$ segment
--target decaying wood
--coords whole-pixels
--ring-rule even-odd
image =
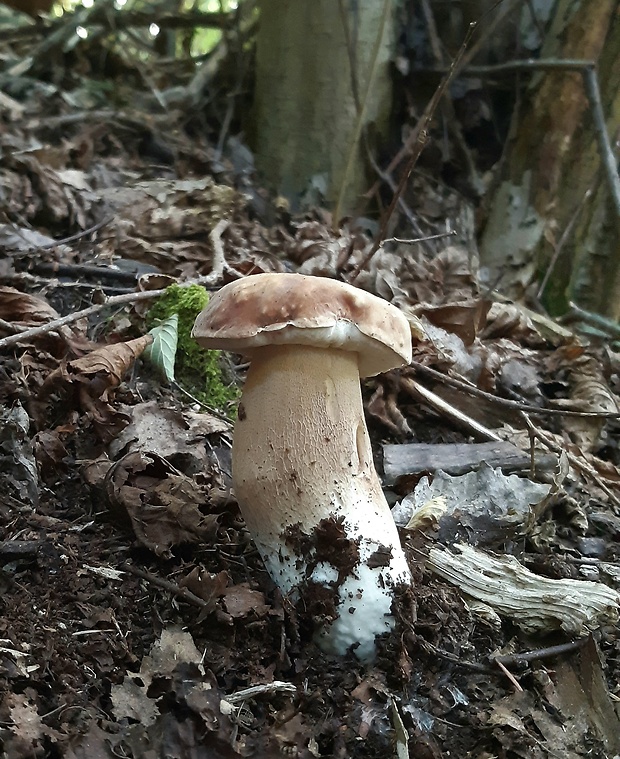
[[[484,462],[494,468],[499,467],[505,472],[529,472],[532,455],[503,440],[483,443],[435,444],[389,444],[383,446],[383,458],[384,482],[388,485],[393,485],[403,476],[436,471],[440,469],[453,476],[461,475],[474,470]],[[557,456],[537,453],[535,457],[536,470],[551,471],[557,468],[558,461]]]
[[[617,622],[620,593],[602,584],[589,581],[568,579],[554,580],[534,574],[522,566],[514,556],[497,557],[467,545],[460,544],[454,547],[458,553],[438,548],[431,549],[427,563],[431,570],[446,580],[458,586],[464,594],[472,597],[486,604],[503,617],[507,617],[528,633],[548,632],[560,629],[569,634],[579,635],[586,631],[595,629],[604,624],[613,624]]]

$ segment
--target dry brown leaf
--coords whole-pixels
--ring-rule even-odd
[[[66,472],[65,458],[69,455],[62,439],[75,432],[75,427],[70,424],[65,427],[52,430],[42,430],[35,435],[33,442],[35,457],[40,475],[48,485],[58,481],[60,474]]]
[[[556,405],[562,408],[588,412],[608,413],[618,412],[618,405],[614,395],[609,388],[603,364],[599,357],[585,351],[581,356],[572,355],[568,364],[569,372],[570,398],[557,400]],[[598,444],[601,433],[606,423],[605,418],[594,418],[564,417],[563,426],[575,443],[585,452],[592,452]]]
[[[40,387],[37,397],[37,404],[45,404],[54,392],[65,390],[72,387],[76,393],[79,407],[90,419],[99,439],[108,444],[130,421],[128,415],[117,409],[111,403],[112,392],[119,384],[136,359],[152,341],[152,335],[145,335],[130,341],[103,346],[82,357],[61,365],[48,376]]]
[[[39,325],[58,318],[59,313],[43,299],[37,296],[21,292],[11,287],[0,287],[0,319],[24,327],[30,327]]]
[[[94,375],[99,374],[104,376],[104,382],[107,387],[116,386],[121,382],[124,375],[130,369],[134,362],[153,341],[152,335],[148,334],[124,343],[118,343],[104,346],[95,350],[83,357],[69,362],[67,366],[69,374],[80,375],[90,378]]]
[[[248,585],[244,584],[234,585],[225,590],[223,603],[226,610],[231,617],[235,618],[242,618],[247,616],[252,612],[259,617],[264,616],[268,611],[270,607],[265,603],[265,598],[262,592],[250,589]]]
[[[433,305],[446,304],[478,298],[478,285],[472,270],[469,251],[462,247],[448,246],[433,258],[426,258],[422,256],[414,257],[406,246],[402,246],[399,250],[403,260],[401,272],[401,285],[412,302]]]
[[[197,270],[209,269],[212,257],[208,234],[222,218],[232,218],[237,210],[245,206],[244,197],[231,187],[215,183],[211,177],[198,179],[176,180],[161,179],[139,182],[131,186],[107,187],[100,192],[100,197],[109,210],[115,214],[117,235],[114,241],[114,252],[127,258],[157,265],[163,273],[194,276]]]
[[[419,317],[425,316],[430,323],[451,333],[458,335],[465,345],[471,345],[485,324],[487,314],[491,304],[487,301],[477,300],[472,300],[463,302],[434,306],[424,305],[415,310]]]
[[[112,510],[119,515],[128,517],[138,542],[145,546],[160,556],[170,557],[170,547],[184,543],[196,543],[207,542],[214,539],[219,527],[220,515],[203,514],[199,508],[205,503],[205,493],[193,480],[179,473],[164,459],[155,454],[135,452],[126,455],[111,467],[105,478],[105,488]]]
[[[201,613],[201,619],[206,616],[205,611],[211,611],[215,608],[217,600],[224,594],[230,580],[227,571],[221,571],[217,574],[213,574],[199,567],[195,567],[186,577],[182,578],[179,582],[179,587],[185,587],[195,595],[207,602],[208,606],[204,608]]]
[[[398,383],[390,382],[389,375],[386,375],[377,381],[377,385],[375,391],[365,407],[370,416],[371,416],[382,424],[394,434],[400,438],[410,435],[412,431],[407,421],[398,406],[397,400],[399,388]]]
[[[131,418],[131,422],[117,437],[110,446],[109,453],[116,458],[120,452],[127,452],[138,450],[154,452],[163,457],[175,457],[175,464],[181,457],[190,462],[194,471],[207,470],[209,458],[205,438],[213,433],[229,431],[231,425],[207,413],[182,412],[169,408],[163,408],[159,401],[151,401],[122,408]],[[177,464],[186,472],[188,467]]]
[[[56,169],[66,159],[53,150],[42,148],[43,149],[26,151],[12,158],[12,168],[28,177],[33,189],[30,205],[21,211],[21,216],[33,221],[37,216],[43,215],[59,223],[66,222],[70,227],[87,228],[87,213],[95,199],[91,193],[86,193],[73,187],[60,176]]]
[[[61,736],[58,732],[44,723],[37,707],[38,696],[32,688],[27,688],[24,693],[7,693],[0,703],[0,713],[6,726],[3,737],[3,755],[12,759],[30,759],[34,757],[44,756],[44,742],[46,737],[56,740]]]
[[[492,303],[487,314],[486,324],[481,335],[482,339],[510,338],[531,346],[544,344],[544,341],[525,309],[518,304],[508,303]]]
[[[9,711],[13,724],[13,729],[25,742],[29,742],[33,746],[42,738],[43,732],[43,724],[36,707],[25,695],[12,694],[13,704]]]

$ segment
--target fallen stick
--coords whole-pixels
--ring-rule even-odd
[[[57,329],[93,315],[105,309],[119,306],[159,297],[165,293],[165,289],[154,290],[129,293],[108,298],[105,302],[93,305],[84,309],[53,320],[45,324],[30,328],[16,334],[0,339],[0,350],[11,346],[23,341],[57,330]],[[210,274],[196,279],[178,283],[182,287],[187,287],[193,285],[213,285],[213,280]]]

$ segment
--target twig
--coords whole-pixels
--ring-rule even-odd
[[[512,400],[499,397],[478,388],[461,379],[439,372],[418,362],[412,361],[410,365],[415,371],[463,391],[474,396],[483,398],[488,401],[520,412],[525,412],[538,415],[589,418],[620,418],[620,412],[591,412],[560,409],[542,408]]]
[[[545,26],[543,22],[538,18],[538,11],[534,4],[534,0],[526,0],[526,4],[528,8],[530,14],[530,18],[538,33],[540,41],[544,39],[545,31]]]
[[[438,648],[426,640],[419,639],[420,646],[425,649],[433,655],[462,667],[471,671],[483,674],[489,674],[498,675],[497,670],[483,664],[462,659],[456,655]]]
[[[549,280],[554,270],[560,255],[574,229],[583,209],[594,191],[590,187],[580,200],[575,210],[572,214],[557,244],[553,246],[554,250],[536,295],[537,301],[540,302],[545,291]]]
[[[535,425],[529,418],[527,414],[522,412],[521,415],[528,427],[539,441],[548,448],[559,455],[565,454],[570,465],[582,475],[586,478],[590,478],[607,495],[610,500],[616,507],[620,507],[620,498],[614,494],[593,466],[584,458],[581,459],[574,454],[566,450],[566,446],[561,446],[548,434],[543,430]]]
[[[210,607],[211,603],[197,596],[190,591],[164,579],[128,564],[124,564],[119,569],[124,572],[130,573],[137,577],[146,581],[151,584],[166,590],[170,592],[177,597],[181,598],[189,603],[202,608]]]
[[[20,272],[15,274],[5,275],[0,275],[0,281],[7,283],[15,283],[15,285],[23,285],[25,284],[44,288],[86,290],[92,293],[97,290],[106,294],[128,294],[134,292],[134,287],[128,287],[108,285],[104,283],[64,282],[46,277],[33,275],[27,272]]]
[[[29,118],[26,122],[30,129],[55,129],[80,124],[85,121],[92,122],[113,122],[124,128],[145,131],[146,124],[137,117],[133,117],[123,111],[108,109],[96,109],[94,110],[80,110],[55,116],[43,118],[36,116]],[[151,123],[161,121],[169,118],[167,114],[150,114],[149,119]]]
[[[411,174],[428,140],[428,130],[436,109],[446,90],[458,71],[461,61],[475,28],[476,23],[470,25],[464,41],[456,57],[453,61],[448,74],[444,77],[435,91],[422,116],[417,126],[417,138],[390,204],[383,216],[380,230],[369,252],[356,267],[349,279],[350,284],[354,282],[362,271],[368,264],[378,249],[382,240],[386,237],[386,233],[390,219],[401,196],[409,180]]]
[[[430,42],[432,52],[435,59],[438,64],[442,64],[444,59],[440,40],[436,25],[434,16],[428,0],[422,0],[421,5],[422,12],[425,20]]]
[[[84,264],[65,264],[54,262],[37,262],[27,266],[27,270],[43,276],[54,277],[92,278],[127,284],[128,285],[134,285],[139,276],[139,272],[133,272],[120,269],[113,266],[96,266]],[[88,284],[81,281],[80,284]]]
[[[511,666],[518,665],[522,663],[528,663],[532,661],[555,657],[567,653],[571,653],[581,648],[588,642],[589,638],[585,637],[570,642],[517,654],[491,656],[489,661],[501,663],[507,666]]]
[[[458,424],[465,427],[472,433],[487,440],[499,442],[503,439],[493,431],[485,427],[478,422],[452,406],[444,400],[411,378],[403,377],[400,383],[404,390],[425,402],[433,408],[443,414],[449,417]]]
[[[524,692],[522,687],[511,672],[510,672],[502,661],[498,659],[493,659],[494,663],[498,666],[503,673],[510,681],[514,687],[517,692]]]
[[[22,117],[26,107],[0,90],[0,108],[6,111],[10,111],[12,115],[15,119]]]
[[[546,59],[522,59],[509,61],[499,64],[463,66],[459,72],[459,76],[464,77],[468,76],[477,77],[490,76],[498,74],[508,74],[523,71],[550,71],[557,70],[581,72],[586,68],[593,68],[595,64],[592,60],[582,59],[570,59],[548,58]],[[432,69],[436,73],[445,73],[447,69]]]
[[[565,315],[564,320],[567,316],[574,317],[578,317],[587,323],[602,330],[606,331],[615,337],[620,337],[620,324],[599,314],[593,313],[580,308],[577,304],[571,301],[569,303],[570,311]]]
[[[24,332],[26,328],[17,325],[7,321],[3,319],[0,319],[0,328],[5,330],[12,334]]]
[[[380,247],[383,247],[386,243],[393,242],[401,244],[410,245],[433,240],[446,238],[447,237],[453,237],[457,235],[457,230],[451,230],[453,231],[411,239],[404,239],[395,237],[387,238],[380,243]]]
[[[185,395],[195,403],[206,410],[207,412],[221,421],[227,423],[231,428],[233,425],[230,419],[212,407],[196,398],[188,391],[180,385],[177,381],[173,381],[171,384],[173,388]]]
[[[159,297],[165,293],[165,289],[129,293],[108,298],[104,303],[93,305],[82,310],[51,321],[45,324],[30,328],[22,332],[0,339],[0,350],[11,346],[28,339],[42,335],[77,321],[91,316],[105,309]],[[180,287],[187,287],[193,285],[201,285],[210,284],[212,280],[211,275],[179,283]]]
[[[617,219],[620,219],[620,177],[618,173],[617,161],[614,155],[606,125],[604,112],[601,100],[599,84],[595,66],[591,66],[583,69],[586,91],[593,110],[592,116],[602,161],[607,179]]]
[[[184,13],[180,15],[162,14],[158,11],[152,12],[144,12],[115,8],[114,15],[109,17],[105,16],[97,18],[97,25],[109,27],[113,31],[135,26],[142,27],[155,23],[162,29],[191,28],[195,27],[225,29],[230,26],[232,19],[232,14],[215,12],[198,12]],[[67,13],[62,18],[41,20],[36,24],[13,29],[9,28],[0,30],[0,41],[16,41],[26,37],[36,37],[49,35],[59,28],[67,24]]]
[[[29,72],[35,64],[46,64],[55,50],[60,50],[70,39],[75,38],[78,27],[82,26],[86,28],[91,27],[96,24],[104,24],[109,23],[110,14],[115,15],[114,6],[112,0],[103,0],[89,8],[79,7],[68,19],[63,18],[62,23],[50,30],[40,44],[32,51],[31,55],[6,71],[9,76],[19,74],[23,75]]]
[[[212,230],[209,235],[213,250],[213,255],[212,270],[210,274],[202,278],[205,285],[215,285],[223,278],[224,274],[232,275],[236,280],[243,276],[233,268],[229,266],[225,258],[224,247],[222,241],[222,236],[231,223],[225,219],[221,219]]]
[[[344,33],[346,46],[349,60],[352,93],[358,117],[361,112],[361,104],[359,94],[359,85],[357,73],[357,54],[356,45],[358,36],[356,27],[354,36],[351,34],[351,30],[348,23],[349,17],[347,9],[345,9],[344,0],[338,0],[338,6]]]
[[[72,243],[98,231],[109,224],[114,217],[109,216],[94,225],[88,228],[63,239],[57,240],[45,245],[33,248],[35,250],[45,250],[52,249],[58,246]]]
[[[482,15],[477,23],[479,23],[492,14],[500,6],[499,12],[486,23],[477,39],[462,56],[461,67],[467,66],[476,56],[485,42],[493,35],[496,30],[510,14],[516,10],[518,6],[523,4],[523,0],[516,0],[504,3],[504,0],[499,0],[495,4]]]
[[[229,695],[224,696],[224,700],[231,704],[235,704],[262,694],[268,694],[281,692],[293,694],[296,694],[298,689],[294,684],[281,681],[272,681],[274,682],[249,687]]]
[[[392,193],[396,193],[397,185],[390,173],[387,171],[382,170],[376,160],[368,144],[366,144],[366,148],[369,161],[373,169],[380,178],[388,187]],[[413,231],[421,235],[424,233],[418,223],[417,219],[412,211],[401,196],[398,201],[399,207]],[[368,199],[368,193],[365,198]],[[377,191],[378,194],[378,186]]]
[[[225,12],[184,12],[180,14],[163,14],[138,11],[118,10],[115,16],[109,23],[110,29],[115,31],[129,27],[147,27],[154,23],[162,29],[211,28],[224,30],[230,27],[233,20],[233,14]]]
[[[620,177],[618,173],[617,165],[606,125],[604,111],[602,104],[595,62],[590,60],[577,59],[529,59],[512,61],[489,66],[475,66],[463,67],[459,74],[477,76],[508,73],[526,70],[559,70],[580,72],[583,76],[586,92],[592,108],[592,116],[602,162],[612,198],[616,215],[620,220]]]
[[[225,116],[222,122],[216,147],[215,148],[213,156],[213,161],[218,162],[221,160],[226,142],[235,108],[235,96],[240,94],[238,86],[235,91],[227,94],[227,104]]]
[[[453,100],[448,91],[442,103],[442,110],[443,120],[461,152],[467,167],[467,172],[471,186],[478,194],[482,194],[481,188],[482,184],[478,174],[476,164],[471,152],[468,147],[459,124],[459,120],[456,115]],[[443,65],[444,60],[441,44],[437,30],[433,13],[428,0],[422,0],[422,9],[425,19],[433,55],[438,65]]]
[[[469,51],[464,51],[457,72],[455,76],[463,75],[463,70],[467,65],[475,56],[483,42],[491,35],[508,14],[522,2],[522,0],[515,0],[503,7],[503,11],[493,18],[484,28],[484,32],[472,46]],[[412,151],[417,140],[423,120],[419,120],[406,142],[390,162],[386,170],[387,175],[392,173],[408,154]],[[380,184],[378,180],[366,194],[369,198],[378,191]],[[494,10],[502,2],[500,0],[481,18],[483,18]],[[451,68],[437,70],[437,73],[450,74]]]

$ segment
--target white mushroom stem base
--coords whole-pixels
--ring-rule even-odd
[[[391,610],[395,586],[411,584],[411,577],[395,526],[374,467],[369,437],[364,418],[356,353],[338,350],[291,345],[262,347],[253,354],[234,432],[233,459],[233,485],[243,516],[271,576],[285,594],[298,594],[314,584],[331,590],[337,617],[320,628],[316,637],[323,650],[341,655],[355,643],[357,656],[364,661],[374,657],[376,635],[389,631],[394,623]],[[341,540],[330,550],[314,541],[326,525],[325,519],[339,525]]]

